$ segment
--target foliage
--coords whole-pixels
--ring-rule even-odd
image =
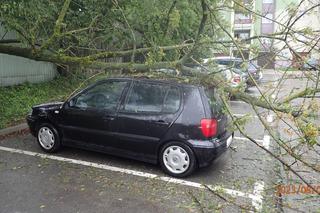
[[[319,132],[317,127],[313,124],[311,123],[307,123],[309,124],[304,125],[301,129],[304,135],[304,137],[307,143],[311,146],[313,146],[317,144],[317,137],[319,136]]]
[[[139,47],[147,47],[176,44],[195,38],[201,17],[201,11],[199,1],[191,1],[187,0],[175,1],[170,0],[158,1],[140,0],[120,1],[81,0],[77,1],[71,1],[69,9],[66,14],[61,28],[61,32],[57,36],[57,42],[52,43],[50,49],[56,51],[60,54],[78,53],[85,48],[97,49],[99,47],[105,47],[110,50],[129,49],[135,45]],[[25,0],[4,0],[0,7],[0,17],[4,26],[12,30],[17,30],[22,41],[27,45],[33,46],[44,43],[49,39],[54,32],[54,28],[62,6],[64,1]],[[134,40],[131,30],[134,32],[136,38]],[[80,54],[84,54],[83,50]],[[174,54],[170,56],[178,56]]]

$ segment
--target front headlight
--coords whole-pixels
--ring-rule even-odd
[[[33,109],[31,109],[28,114],[28,115],[32,115],[33,111]]]

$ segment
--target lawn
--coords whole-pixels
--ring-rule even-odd
[[[85,80],[85,75],[81,74],[75,74],[67,76],[59,76],[50,82],[34,84],[27,83],[20,85],[16,86],[4,87],[0,87],[0,129],[19,123],[23,122],[26,116],[31,109],[32,106],[34,105],[51,101],[61,101],[68,97],[75,89],[79,87],[81,83]]]

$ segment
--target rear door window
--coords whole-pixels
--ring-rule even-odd
[[[166,96],[164,100],[163,108],[162,112],[167,113],[172,113],[177,112],[180,106],[180,96],[179,89],[176,87],[171,87],[167,89]]]
[[[174,113],[179,109],[180,105],[180,97],[179,88],[168,85],[152,83],[142,82],[135,82],[127,97],[126,102],[123,109],[125,112],[142,113]]]

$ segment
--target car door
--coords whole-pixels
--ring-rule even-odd
[[[121,98],[129,82],[125,80],[108,80],[99,83],[85,90],[69,101],[64,107],[62,111],[61,128],[63,132],[63,138],[65,143],[77,146],[83,146],[95,148],[104,147],[112,147],[116,142],[113,132],[115,129],[114,123]]]
[[[161,138],[166,132],[170,126],[178,116],[181,103],[181,96],[179,87],[158,83],[146,81],[135,81],[132,85],[125,100],[120,109],[117,118],[117,124],[118,129],[116,134],[119,139],[118,146],[123,149],[134,155],[138,154],[142,154],[146,160],[154,158],[156,153],[158,143],[160,142]]]

